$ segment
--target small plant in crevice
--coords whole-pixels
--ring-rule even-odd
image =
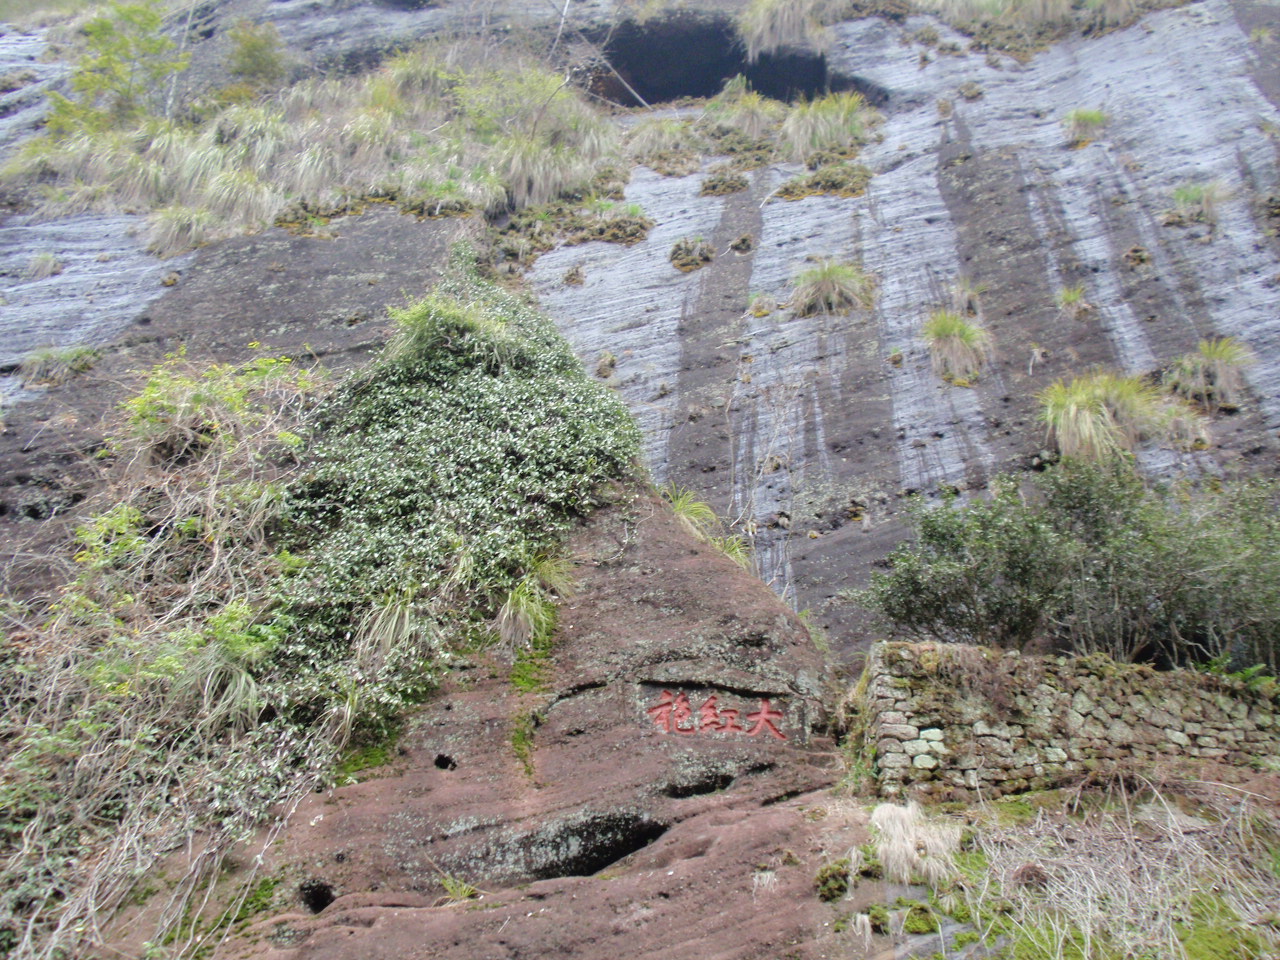
[[[754,563],[750,543],[744,536],[726,533],[722,522],[710,505],[700,500],[687,488],[683,488],[671,482],[658,489],[658,493],[667,501],[680,524],[691,536],[708,544],[724,554],[744,570],[751,571]]]
[[[54,276],[59,275],[63,272],[64,266],[55,254],[51,252],[41,252],[32,257],[22,275],[23,279],[30,280],[42,280]]]
[[[1182,225],[1190,221],[1202,223],[1209,227],[1211,233],[1216,228],[1221,204],[1229,197],[1229,190],[1220,180],[1206,183],[1186,183],[1173,190],[1174,210],[1165,216],[1164,221],[1167,225]]]
[[[697,270],[714,260],[714,248],[702,238],[689,238],[685,237],[676,242],[670,253],[669,258],[673,266],[678,270],[685,273]]]
[[[1063,319],[1077,320],[1085,320],[1093,314],[1094,308],[1085,298],[1085,290],[1083,285],[1061,287],[1055,295],[1055,302],[1058,308],[1059,314]]]
[[[970,385],[986,364],[991,338],[986,331],[959,314],[948,310],[936,310],[931,313],[921,332],[929,347],[934,372],[943,379],[958,386]]]
[[[1244,388],[1243,371],[1256,362],[1256,355],[1250,347],[1231,337],[1201,340],[1196,351],[1177,358],[1163,376],[1163,385],[1172,393],[1198,405],[1206,412],[1236,409]]]
[[[19,367],[19,376],[24,386],[58,386],[92,369],[101,354],[97,349],[89,347],[73,347],[62,349],[49,349],[37,350],[23,359]]]
[[[1102,129],[1109,121],[1108,115],[1100,109],[1084,108],[1077,108],[1068,112],[1062,122],[1067,137],[1068,145],[1072,147],[1083,147],[1096,138]]]
[[[870,310],[874,305],[877,293],[877,285],[874,277],[855,264],[824,258],[814,266],[798,273],[793,279],[791,305],[797,317],[805,317],[819,314],[842,313],[854,309]]]

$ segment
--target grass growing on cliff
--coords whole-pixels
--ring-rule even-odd
[[[1097,136],[1102,129],[1108,122],[1109,118],[1102,110],[1090,108],[1077,108],[1068,112],[1062,121],[1067,137],[1069,146],[1080,147],[1085,145]]]
[[[993,497],[962,506],[953,500],[931,509],[918,502],[910,514],[915,536],[892,552],[889,572],[876,574],[860,599],[904,634],[945,641],[1105,653],[1119,660],[1141,659],[1174,664],[1207,663],[1223,656],[1238,667],[1260,664],[1273,675],[1280,661],[1280,487],[1272,481],[1150,489],[1126,467],[1073,462],[1037,476],[1035,496],[1024,498],[1011,477],[995,483]]]
[[[1104,371],[1097,371],[1069,380],[1058,380],[1039,395],[1041,419],[1063,456],[1103,460],[1114,459],[1132,450],[1143,440],[1154,439],[1190,446],[1204,440],[1204,425],[1187,405],[1168,401],[1154,384],[1143,378]]]
[[[192,123],[136,113],[114,124],[54,132],[31,143],[5,171],[6,178],[40,182],[45,215],[124,208],[153,213],[149,243],[159,255],[173,255],[220,235],[341,214],[369,199],[390,200],[419,215],[432,216],[523,207],[585,185],[614,146],[613,128],[558,76],[512,47],[462,41],[432,43],[392,58],[377,70],[360,78],[307,80],[255,103],[202,102],[191,109]]]
[[[847,156],[855,154],[858,147],[867,140],[869,129],[881,120],[880,114],[868,105],[861,94],[852,91],[832,93],[794,106],[783,121],[780,136],[784,152],[792,159],[807,163],[815,154],[823,153]]]
[[[828,0],[752,0],[739,17],[737,25],[739,35],[750,62],[755,62],[763,54],[773,54],[783,47],[822,43],[824,39],[823,20]]]
[[[966,384],[978,375],[986,364],[990,341],[989,333],[956,312],[945,310],[938,310],[931,313],[922,330],[923,336],[929,347],[934,372],[944,379],[957,384]]]
[[[1202,340],[1195,351],[1178,358],[1164,377],[1163,383],[1168,390],[1188,401],[1196,403],[1208,413],[1220,408],[1234,409],[1244,390],[1244,370],[1256,362],[1256,356],[1250,347],[1231,337]]]
[[[814,266],[797,274],[793,281],[792,307],[798,316],[810,316],[820,313],[833,313],[844,312],[854,308],[869,309],[874,306],[876,294],[876,279],[855,264],[826,259]]]
[[[563,572],[547,561],[574,517],[590,510],[601,482],[630,474],[638,448],[637,433],[620,401],[588,379],[552,323],[516,297],[482,284],[465,269],[429,298],[396,314],[398,340],[371,368],[335,389],[284,357],[199,370],[179,355],[159,367],[124,408],[111,448],[117,468],[113,487],[76,532],[76,579],[45,609],[10,606],[0,655],[11,679],[1,694],[8,725],[0,756],[0,914],[19,919],[5,928],[21,958],[82,952],[158,856],[200,834],[203,851],[170,893],[152,942],[172,936],[175,956],[206,948],[210,931],[192,922],[192,898],[214,876],[225,850],[328,773],[350,736],[370,743],[394,728],[402,709],[428,694],[455,644],[493,635],[513,594],[536,589],[545,600],[564,588]]]

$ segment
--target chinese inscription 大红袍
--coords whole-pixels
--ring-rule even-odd
[[[686,693],[664,690],[659,701],[646,711],[658,728],[664,732],[687,736],[708,733],[739,733],[752,737],[765,733],[780,740],[787,739],[778,726],[783,717],[782,711],[774,707],[769,699],[761,698],[757,709],[742,716],[742,711],[719,704],[717,695],[711,694],[695,711]]]

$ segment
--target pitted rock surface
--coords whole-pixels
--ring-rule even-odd
[[[783,928],[761,916],[757,872],[779,862],[785,847],[795,847],[791,882],[807,887],[815,870],[801,807],[823,800],[840,769],[830,743],[812,729],[821,717],[822,659],[801,623],[762,585],[713,548],[691,538],[661,500],[627,497],[593,516],[571,542],[580,587],[562,607],[549,688],[544,694],[518,694],[499,668],[462,670],[411,722],[400,756],[382,776],[311,798],[300,806],[260,870],[285,877],[289,891],[307,880],[323,883],[338,898],[318,915],[265,918],[253,928],[279,945],[240,943],[227,953],[297,958],[364,956],[643,956],[680,945],[704,947],[710,956],[776,956],[781,935],[811,942],[829,908],[807,894]],[[436,905],[444,874],[464,880],[486,893],[475,910]],[[719,707],[741,707],[740,729],[720,731],[700,708],[713,695]],[[663,691],[687,693],[693,716],[662,724]],[[746,717],[768,699],[778,735],[764,727],[752,737]],[[527,768],[512,746],[512,733],[534,716]],[[761,943],[744,948],[757,926]],[[642,927],[643,945],[627,939]]]

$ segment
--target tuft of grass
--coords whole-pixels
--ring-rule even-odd
[[[1099,109],[1085,108],[1077,108],[1068,112],[1062,121],[1067,137],[1069,146],[1082,147],[1096,137],[1101,130],[1109,121],[1109,116]]]
[[[788,112],[785,104],[764,96],[750,89],[744,76],[737,75],[726,82],[721,92],[708,103],[701,122],[718,135],[735,132],[752,141],[760,140],[770,133]]]
[[[1085,290],[1083,284],[1061,288],[1055,295],[1055,302],[1063,319],[1082,320],[1089,316],[1093,312],[1093,307],[1085,298]]]
[[[1256,362],[1256,356],[1250,347],[1231,337],[1201,340],[1196,351],[1178,358],[1164,375],[1163,384],[1172,393],[1200,405],[1207,413],[1218,408],[1234,409],[1244,388],[1243,370]]]
[[[1204,439],[1204,425],[1183,405],[1168,405],[1157,387],[1145,378],[1098,371],[1068,381],[1058,380],[1039,395],[1041,420],[1065,457],[1107,460],[1132,450],[1142,439],[1155,438],[1176,442],[1194,443]]]
[[[871,826],[874,833],[874,853],[884,879],[892,883],[912,883],[923,882],[932,886],[940,885],[952,877],[956,869],[954,855],[959,848],[962,831],[959,825],[927,820],[918,804],[913,801],[905,806],[887,803],[876,806],[871,815]]]
[[[866,104],[865,98],[857,92],[848,91],[829,94],[810,101],[796,104],[788,114],[781,127],[780,136],[783,152],[795,161],[808,162],[816,155],[822,153],[849,157],[855,155],[858,147],[865,142],[870,128],[881,121],[880,114]]]
[[[822,45],[826,37],[820,17],[824,0],[752,0],[738,18],[737,27],[741,41],[746,50],[749,62],[755,63],[762,54],[773,54],[784,47],[808,44]]]
[[[647,117],[638,122],[627,135],[625,145],[628,155],[642,162],[647,158],[663,153],[699,153],[706,148],[705,139],[690,121],[672,117]]]
[[[1186,219],[1196,220],[1206,224],[1212,229],[1216,227],[1220,205],[1229,195],[1229,190],[1220,180],[1206,183],[1186,183],[1173,190],[1173,198],[1177,214]]]
[[[23,278],[29,280],[42,280],[52,276],[59,275],[63,272],[64,267],[53,252],[41,252],[32,257],[23,273]]]
[[[287,225],[344,213],[368,199],[389,200],[424,217],[521,208],[585,188],[595,171],[613,152],[614,128],[571,87],[537,61],[506,46],[461,40],[432,42],[393,57],[377,70],[359,77],[305,81],[256,101],[194,103],[180,123],[135,111],[132,120],[74,135],[51,133],[30,143],[5,171],[5,179],[44,183],[49,195],[40,212],[52,216],[123,207],[152,212],[150,240],[153,250],[168,256],[231,233],[258,230],[278,220]],[[253,28],[246,75],[264,87],[275,83],[269,30]]]
[[[148,218],[147,249],[161,258],[165,258],[187,252],[212,240],[217,234],[218,219],[210,210],[177,205],[172,205],[158,210]]]
[[[728,536],[714,536],[708,539],[708,543],[723,553],[742,569],[750,572],[754,569],[752,548],[746,538],[739,535],[730,535]]]
[[[99,358],[99,350],[82,346],[60,349],[49,348],[36,351],[24,358],[19,367],[19,375],[23,386],[55,386],[60,385],[91,369]]]
[[[705,502],[697,499],[693,492],[687,488],[682,488],[671,482],[659,489],[659,493],[670,505],[678,520],[688,533],[700,540],[707,540],[720,528],[720,522],[713,509]]]
[[[923,336],[929,347],[934,371],[943,379],[955,382],[973,380],[985,366],[991,338],[987,332],[958,313],[948,310],[936,310],[931,313],[923,328]]]
[[[854,264],[828,259],[821,261],[815,266],[798,274],[793,280],[792,309],[801,317],[824,313],[844,312],[855,308],[870,309],[874,306],[877,287],[874,277]]]
[[[445,874],[440,877],[440,882],[444,892],[444,896],[440,905],[447,906],[455,906],[476,898],[480,895],[480,889],[456,876]]]

